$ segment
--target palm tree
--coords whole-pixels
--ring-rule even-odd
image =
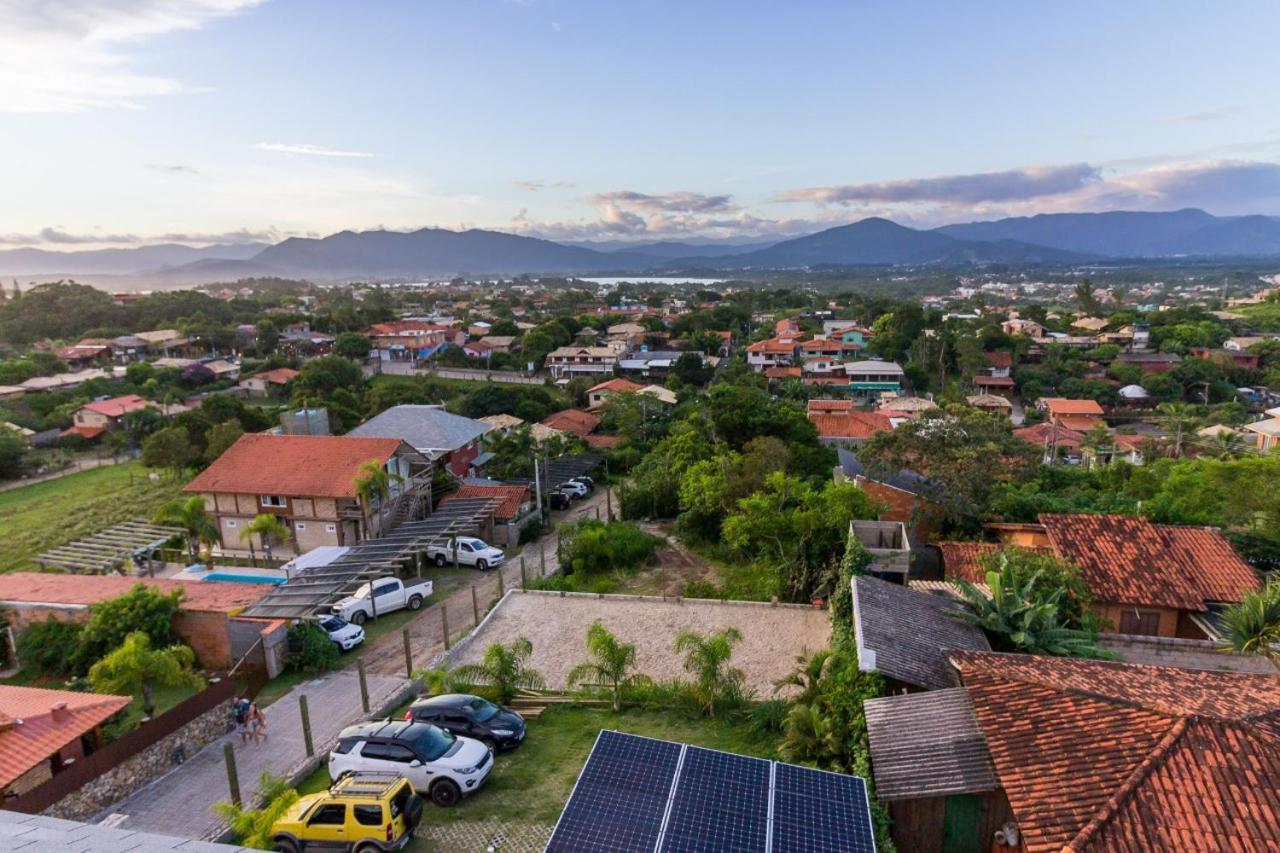
[[[282,543],[288,542],[291,538],[291,533],[289,529],[276,515],[263,513],[256,516],[240,533],[240,540],[249,542],[251,553],[251,559],[257,561],[253,549],[253,535],[259,535],[265,554],[267,563],[270,564],[272,557],[272,539],[276,540]]]
[[[1006,646],[1024,653],[1071,657],[1106,657],[1105,653],[1095,647],[1092,633],[1066,627],[1061,620],[1060,608],[1066,589],[1062,587],[1051,589],[1040,583],[1043,572],[1037,571],[1023,581],[1019,581],[1010,563],[1005,562],[998,571],[986,571],[989,596],[969,582],[956,581],[968,608],[955,615],[1003,641]]]
[[[1236,432],[1218,431],[1210,439],[1208,451],[1215,459],[1222,461],[1229,461],[1235,459],[1244,452],[1245,446]]]
[[[1223,650],[1249,654],[1260,654],[1280,662],[1280,593],[1280,580],[1272,580],[1263,590],[1246,592],[1241,600],[1224,611],[1221,618],[1222,637],[1218,646]]]
[[[796,703],[808,704],[814,701],[819,693],[821,680],[835,662],[835,653],[827,648],[808,655],[801,654],[796,656],[797,668],[775,683],[775,692],[785,687],[798,687],[799,691],[794,700]]]
[[[716,702],[742,692],[745,676],[742,670],[728,666],[733,648],[742,638],[742,633],[735,627],[731,626],[705,636],[688,630],[682,631],[677,635],[674,646],[676,652],[685,654],[684,669],[694,675],[694,689],[708,716],[715,717]]]
[[[201,686],[201,680],[191,669],[195,659],[194,653],[190,647],[180,644],[161,649],[152,649],[150,636],[141,630],[128,634],[123,643],[92,666],[87,676],[94,692],[132,694],[141,691],[143,700],[143,711],[150,718],[154,713],[153,690],[154,686]]]
[[[207,511],[203,497],[197,495],[184,499],[177,499],[166,503],[159,508],[152,519],[154,523],[181,527],[184,531],[192,564],[197,562],[201,544],[212,545],[218,541],[219,533],[216,523]]]
[[[398,474],[392,474],[378,459],[371,459],[360,465],[357,476],[353,482],[362,513],[366,537],[372,537],[371,521],[373,504],[375,499],[380,503],[389,496],[392,482],[402,482],[403,478]]]
[[[810,762],[820,764],[832,763],[835,756],[839,756],[842,750],[836,727],[831,724],[832,718],[820,703],[798,702],[792,704],[784,720],[782,736],[778,744],[779,753],[787,762]]]
[[[480,663],[461,666],[452,671],[452,680],[459,684],[485,685],[493,687],[504,704],[510,702],[519,690],[545,690],[545,681],[539,673],[526,666],[534,648],[527,638],[521,636],[509,644],[493,644],[487,647]]]
[[[264,804],[261,808],[248,808],[225,801],[214,804],[214,809],[228,824],[238,843],[250,849],[270,849],[274,842],[272,827],[299,798],[298,792],[289,786],[286,780],[267,771],[262,771],[255,800]]]
[[[587,648],[592,657],[591,661],[576,665],[568,675],[568,685],[572,687],[585,682],[607,686],[611,689],[613,710],[620,711],[622,689],[648,683],[650,679],[645,675],[632,672],[636,662],[636,645],[622,643],[599,622],[595,621],[587,630]]]
[[[1162,427],[1168,432],[1174,434],[1174,444],[1173,457],[1181,457],[1185,434],[1193,428],[1196,422],[1192,412],[1192,407],[1185,403],[1180,402],[1160,403],[1156,408]]]

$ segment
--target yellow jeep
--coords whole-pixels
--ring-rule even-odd
[[[413,830],[421,820],[423,803],[408,781],[399,775],[382,773],[345,774],[326,791],[302,797],[271,827],[274,849],[283,853],[301,853],[315,851],[345,851],[349,853],[379,853],[402,850],[411,840]]]

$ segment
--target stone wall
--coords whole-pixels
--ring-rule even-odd
[[[187,761],[201,749],[226,734],[232,727],[231,703],[227,702],[212,709],[111,770],[83,786],[44,811],[45,815],[72,820],[87,821],[112,804],[167,773],[175,767],[174,752],[180,747]]]

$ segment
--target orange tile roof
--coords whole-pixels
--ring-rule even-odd
[[[949,658],[960,674],[1029,853],[1054,850],[1265,850],[1280,846],[1280,677],[981,652],[952,651]]]
[[[1098,401],[1087,399],[1052,398],[1046,398],[1044,402],[1051,415],[1094,415],[1101,416],[1104,412]]]
[[[1005,351],[998,351],[996,352],[984,352],[984,358],[991,367],[998,369],[1007,369],[1012,367],[1012,353]]]
[[[1094,427],[1100,424],[1105,425],[1101,418],[1096,417],[1089,415],[1059,415],[1056,419],[1059,425],[1065,428],[1083,432],[1087,432]]]
[[[34,572],[0,573],[0,601],[15,601],[56,605],[85,606],[123,595],[140,583],[166,594],[178,588],[183,592],[180,608],[185,611],[227,613],[254,604],[267,594],[269,586],[265,584],[226,582],[187,581],[102,575],[76,575]]]
[[[603,449],[613,447],[621,443],[624,437],[617,435],[587,435],[582,437],[589,446]]]
[[[1011,377],[1002,377],[978,374],[974,376],[972,381],[975,386],[980,387],[989,387],[1010,388],[1014,387],[1015,383]]]
[[[963,580],[972,583],[986,583],[985,573],[981,566],[980,559],[999,550],[1004,546],[996,543],[960,541],[934,543],[942,554],[944,575],[947,580]]]
[[[75,425],[64,430],[59,433],[60,437],[71,435],[78,435],[88,440],[92,440],[97,438],[106,432],[106,428],[99,426],[89,426]]]
[[[1080,567],[1090,593],[1101,602],[1201,611],[1206,610],[1206,601],[1238,601],[1245,590],[1260,588],[1259,582],[1252,570],[1234,551],[1219,531],[1209,528],[1179,528],[1154,524],[1140,517],[1093,514],[1058,515],[1044,513],[1039,517],[1057,554]]]
[[[287,383],[299,375],[299,371],[285,367],[281,367],[255,374],[251,378],[261,379],[269,383],[283,385]]]
[[[1014,436],[1039,447],[1057,446],[1061,447],[1078,448],[1084,438],[1084,433],[1061,426],[1047,422],[1043,422],[1032,426],[1012,430]]]
[[[138,395],[126,395],[113,398],[87,403],[82,408],[107,417],[118,417],[150,407],[151,403]]]
[[[807,411],[811,413],[824,412],[847,412],[853,410],[853,401],[845,399],[831,399],[815,398],[807,401]]]
[[[810,412],[808,416],[817,428],[819,436],[825,438],[839,438],[866,439],[877,433],[891,431],[893,427],[890,418],[880,413],[848,411],[836,413]]]
[[[747,351],[753,353],[780,354],[793,355],[795,351],[797,342],[791,338],[783,339],[774,338],[764,340],[751,344],[746,347]]]
[[[765,369],[764,373],[767,378],[772,379],[801,378],[803,370],[799,367],[770,367]]]
[[[440,500],[440,504],[444,505],[452,500],[467,499],[488,499],[500,501],[494,512],[494,517],[500,519],[514,519],[520,515],[520,506],[531,501],[530,492],[528,486],[512,485],[495,485],[463,484],[454,492]]]
[[[615,378],[598,384],[588,389],[588,394],[604,390],[620,393],[633,393],[639,391],[643,386],[624,378]]]
[[[0,685],[0,790],[10,784],[104,722],[131,702],[131,697],[57,690],[20,686]]]
[[[540,423],[550,428],[573,433],[582,436],[586,436],[595,430],[600,424],[600,418],[588,412],[572,409],[569,409],[554,413],[543,419]]]
[[[325,436],[248,434],[243,436],[184,488],[185,492],[352,498],[356,493],[354,482],[358,475],[360,466],[372,459],[384,464],[402,445],[401,439],[346,436]]]

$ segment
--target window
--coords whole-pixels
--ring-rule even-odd
[[[301,531],[306,529],[305,523],[296,522],[294,526],[296,530]]]
[[[375,587],[374,592],[375,596],[381,596],[396,592],[396,582],[391,582],[389,583],[382,584]]]
[[[1122,612],[1119,627],[1120,633],[1144,636],[1158,636],[1159,632],[1160,613],[1156,611],[1131,609]]]
[[[466,553],[471,553],[473,550],[469,544],[465,543],[460,543],[460,550]]]
[[[308,826],[325,825],[344,825],[346,821],[346,804],[325,804],[318,809],[308,822]]]
[[[367,826],[379,826],[382,822],[382,807],[379,805],[354,805],[354,816],[357,823]]]
[[[332,533],[336,532],[336,524],[326,524],[325,528],[327,532]]]
[[[341,739],[334,751],[339,754],[347,754],[357,742],[354,738],[348,738],[346,739]]]
[[[237,521],[233,519],[228,519],[226,522],[227,527],[233,529],[237,527]]]
[[[383,743],[366,743],[361,753],[361,757],[407,764],[417,759],[413,751],[406,747],[397,744]]]
[[[286,499],[284,497],[276,495],[263,495],[261,498],[261,505],[267,507],[284,507],[286,503]]]

